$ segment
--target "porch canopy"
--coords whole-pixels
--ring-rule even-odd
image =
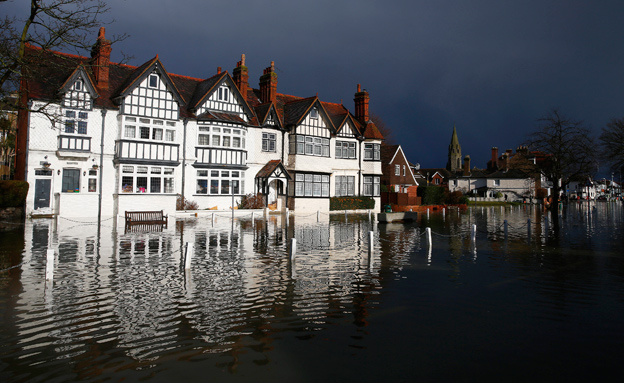
[[[277,180],[281,181],[279,184],[283,183],[287,188],[278,194],[287,194],[288,182],[292,180],[292,178],[288,173],[281,160],[271,160],[262,168],[257,172],[255,179],[255,188],[257,192],[264,195],[268,195],[269,191],[269,186],[272,181]]]

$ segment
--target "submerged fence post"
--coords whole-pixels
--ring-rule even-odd
[[[505,241],[508,237],[508,221],[506,220],[504,220],[504,235]]]
[[[215,213],[212,213],[212,219],[211,217],[212,223],[212,224],[214,227]]]
[[[291,240],[290,253],[290,257],[292,261],[295,257],[296,253],[296,238],[292,238]]]
[[[317,222],[320,222],[320,210],[317,210]]]
[[[427,208],[427,219],[429,219],[429,208]]]
[[[253,211],[251,212],[252,228],[255,227],[255,215]]]
[[[477,229],[476,224],[473,224],[471,228],[471,239],[473,243],[473,245],[476,241],[476,231]]]
[[[373,245],[374,233],[373,231],[369,231],[369,233],[368,238],[369,236],[368,250],[369,256],[371,256],[373,252]]]
[[[432,246],[431,228],[429,227],[428,227],[425,229],[426,231],[427,242],[430,249]]]
[[[53,280],[54,266],[54,260],[55,254],[54,249],[49,249],[47,250],[46,263],[46,270],[45,274],[46,276],[46,280],[51,281]]]
[[[186,270],[190,270],[191,266],[191,259],[194,252],[194,244],[192,243],[188,243],[187,241],[185,248],[184,257],[185,255],[185,268]]]

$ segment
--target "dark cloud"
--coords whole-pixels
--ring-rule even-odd
[[[454,123],[457,127],[463,154],[471,154],[473,165],[484,166],[493,145],[501,149],[516,148],[535,126],[535,121],[554,107],[573,118],[584,120],[597,134],[610,118],[623,116],[621,90],[624,86],[621,64],[623,58],[624,28],[619,19],[624,7],[621,1],[590,2],[569,0],[535,1],[386,0],[244,1],[212,2],[189,0],[107,0],[112,9],[108,16],[116,21],[107,27],[107,34],[128,33],[132,37],[114,47],[113,56],[121,50],[134,56],[137,65],[158,54],[170,72],[203,78],[214,74],[218,65],[230,71],[242,53],[246,53],[251,85],[255,87],[263,68],[275,61],[279,78],[278,91],[301,96],[318,95],[326,101],[341,102],[353,110],[353,96],[358,82],[370,92],[372,111],[382,117],[403,146],[410,160],[428,167],[443,166]],[[3,3],[2,8],[18,7],[14,3]]]

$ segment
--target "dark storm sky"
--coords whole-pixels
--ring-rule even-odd
[[[463,155],[470,154],[473,166],[484,167],[493,145],[502,150],[517,147],[536,126],[537,119],[556,107],[566,116],[583,121],[597,136],[609,119],[623,117],[624,63],[624,1],[527,0],[521,1],[395,0],[316,0],[312,1],[272,0],[232,0],[219,2],[200,0],[107,0],[112,11],[104,18],[116,20],[106,27],[107,35],[127,33],[131,38],[113,46],[113,61],[120,60],[120,50],[135,57],[129,64],[139,65],[158,54],[168,72],[202,78],[213,76],[218,65],[231,72],[242,53],[246,54],[251,86],[256,87],[263,68],[275,60],[278,76],[278,92],[306,97],[318,94],[323,101],[342,102],[352,111],[356,84],[360,83],[370,94],[370,110],[381,117],[393,131],[394,141],[402,145],[410,161],[426,167],[444,167],[453,124],[457,127]],[[28,5],[26,1],[0,4],[9,11]]]

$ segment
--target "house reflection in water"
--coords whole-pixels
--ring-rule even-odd
[[[108,221],[99,226],[64,219],[31,221],[25,228],[24,264],[18,282],[23,286],[13,308],[18,314],[14,324],[18,335],[15,353],[30,352],[22,361],[26,364],[45,363],[51,352],[59,358],[74,358],[80,355],[81,364],[94,366],[81,372],[89,375],[100,364],[103,353],[112,358],[120,351],[130,358],[127,363],[142,363],[183,351],[194,353],[226,353],[237,360],[237,355],[256,343],[255,352],[269,352],[276,333],[287,331],[317,331],[351,315],[356,326],[366,326],[370,296],[380,289],[379,271],[380,259],[376,254],[369,265],[367,235],[372,226],[367,219],[324,216],[324,222],[318,223],[314,217],[270,216],[268,220],[235,219],[220,217],[214,223],[205,219],[178,220],[175,224],[156,232],[121,232],[121,225]],[[54,280],[45,291],[45,261],[47,248],[57,249]],[[194,243],[190,273],[185,274],[182,248],[187,243]],[[289,239],[297,238],[297,254],[293,262],[288,255]]]

